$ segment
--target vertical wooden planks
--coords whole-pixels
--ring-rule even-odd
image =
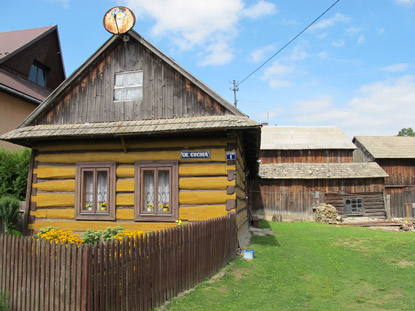
[[[235,214],[228,217],[178,227],[129,239],[125,237],[121,244],[114,241],[93,246],[64,244],[46,241],[37,242],[23,238],[9,237],[0,235],[0,287],[14,293],[11,299],[13,308],[19,310],[149,310],[160,305],[179,292],[196,284],[212,274],[225,265],[228,260],[234,256],[237,244]]]

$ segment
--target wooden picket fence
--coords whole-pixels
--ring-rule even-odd
[[[94,246],[65,244],[33,240],[26,237],[0,235],[0,290],[10,293],[10,304],[13,310],[121,310],[149,310],[162,304],[179,293],[194,286],[214,274],[228,263],[235,255],[237,247],[237,233],[235,213],[221,218],[177,227],[132,238],[125,238],[121,241],[112,241]]]

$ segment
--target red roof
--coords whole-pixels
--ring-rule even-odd
[[[2,84],[9,88],[19,92],[33,98],[37,100],[43,101],[51,92],[29,81],[20,78],[6,71],[0,69],[0,84]]]
[[[14,31],[4,32],[0,32],[0,59],[14,52],[32,41],[42,34],[55,26],[49,26],[45,27],[31,29],[21,30]]]

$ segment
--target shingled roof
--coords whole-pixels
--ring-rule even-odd
[[[92,136],[96,137],[117,136],[144,134],[163,134],[174,132],[188,132],[196,130],[215,130],[260,128],[260,124],[244,116],[225,115],[223,116],[214,116],[196,117],[167,119],[147,120],[126,121],[114,122],[88,123],[80,124],[62,124],[42,125],[22,127],[2,135],[0,139],[13,142],[23,141],[27,139],[63,138],[66,137],[88,137]]]
[[[56,26],[48,26],[46,27],[37,28],[31,29],[20,30],[5,32],[0,32],[0,57],[1,61],[5,61],[2,59],[17,52],[22,49],[29,44],[31,44],[34,40],[38,40],[41,35],[43,35],[50,30],[56,28]]]
[[[327,149],[356,149],[356,147],[344,133],[337,127],[325,127],[281,126],[266,126],[262,128],[261,137],[261,150],[282,150]]]
[[[389,136],[356,136],[353,141],[362,151],[367,152],[375,159],[405,159],[403,158],[411,159],[415,158],[415,137]]]
[[[53,83],[58,84],[65,79],[65,74],[57,29],[57,25],[31,29],[19,30],[0,33],[0,89],[23,98],[37,105],[47,98],[51,92],[53,87],[49,85],[50,89],[43,87],[29,81],[24,70],[27,70],[27,75],[33,60],[25,54],[40,45],[43,47],[45,43],[40,41],[48,36],[56,34],[56,39],[59,46],[58,53],[52,52],[59,60],[60,68],[50,68],[53,76],[46,81],[54,81]],[[42,54],[48,55],[44,52],[53,49],[51,45],[47,44],[42,50]],[[17,63],[19,68],[14,67]]]
[[[305,163],[261,164],[260,169],[260,176],[264,179],[346,179],[369,178],[377,178],[388,177],[388,175],[376,162],[368,162],[364,163]]]

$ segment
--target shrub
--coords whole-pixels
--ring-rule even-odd
[[[5,229],[6,233],[10,233],[12,231],[16,229],[18,218],[20,204],[19,200],[12,196],[5,196],[0,199],[0,218],[3,222]]]
[[[117,234],[124,231],[125,230],[119,225],[115,227],[108,227],[104,230],[99,230],[95,231],[90,229],[87,229],[83,235],[82,239],[83,239],[85,244],[88,244],[93,245],[100,242],[110,241],[110,240],[114,239]]]
[[[27,179],[30,160],[31,150],[27,148],[15,151],[10,151],[0,147],[0,197],[7,195],[15,196],[19,200],[25,200]]]

